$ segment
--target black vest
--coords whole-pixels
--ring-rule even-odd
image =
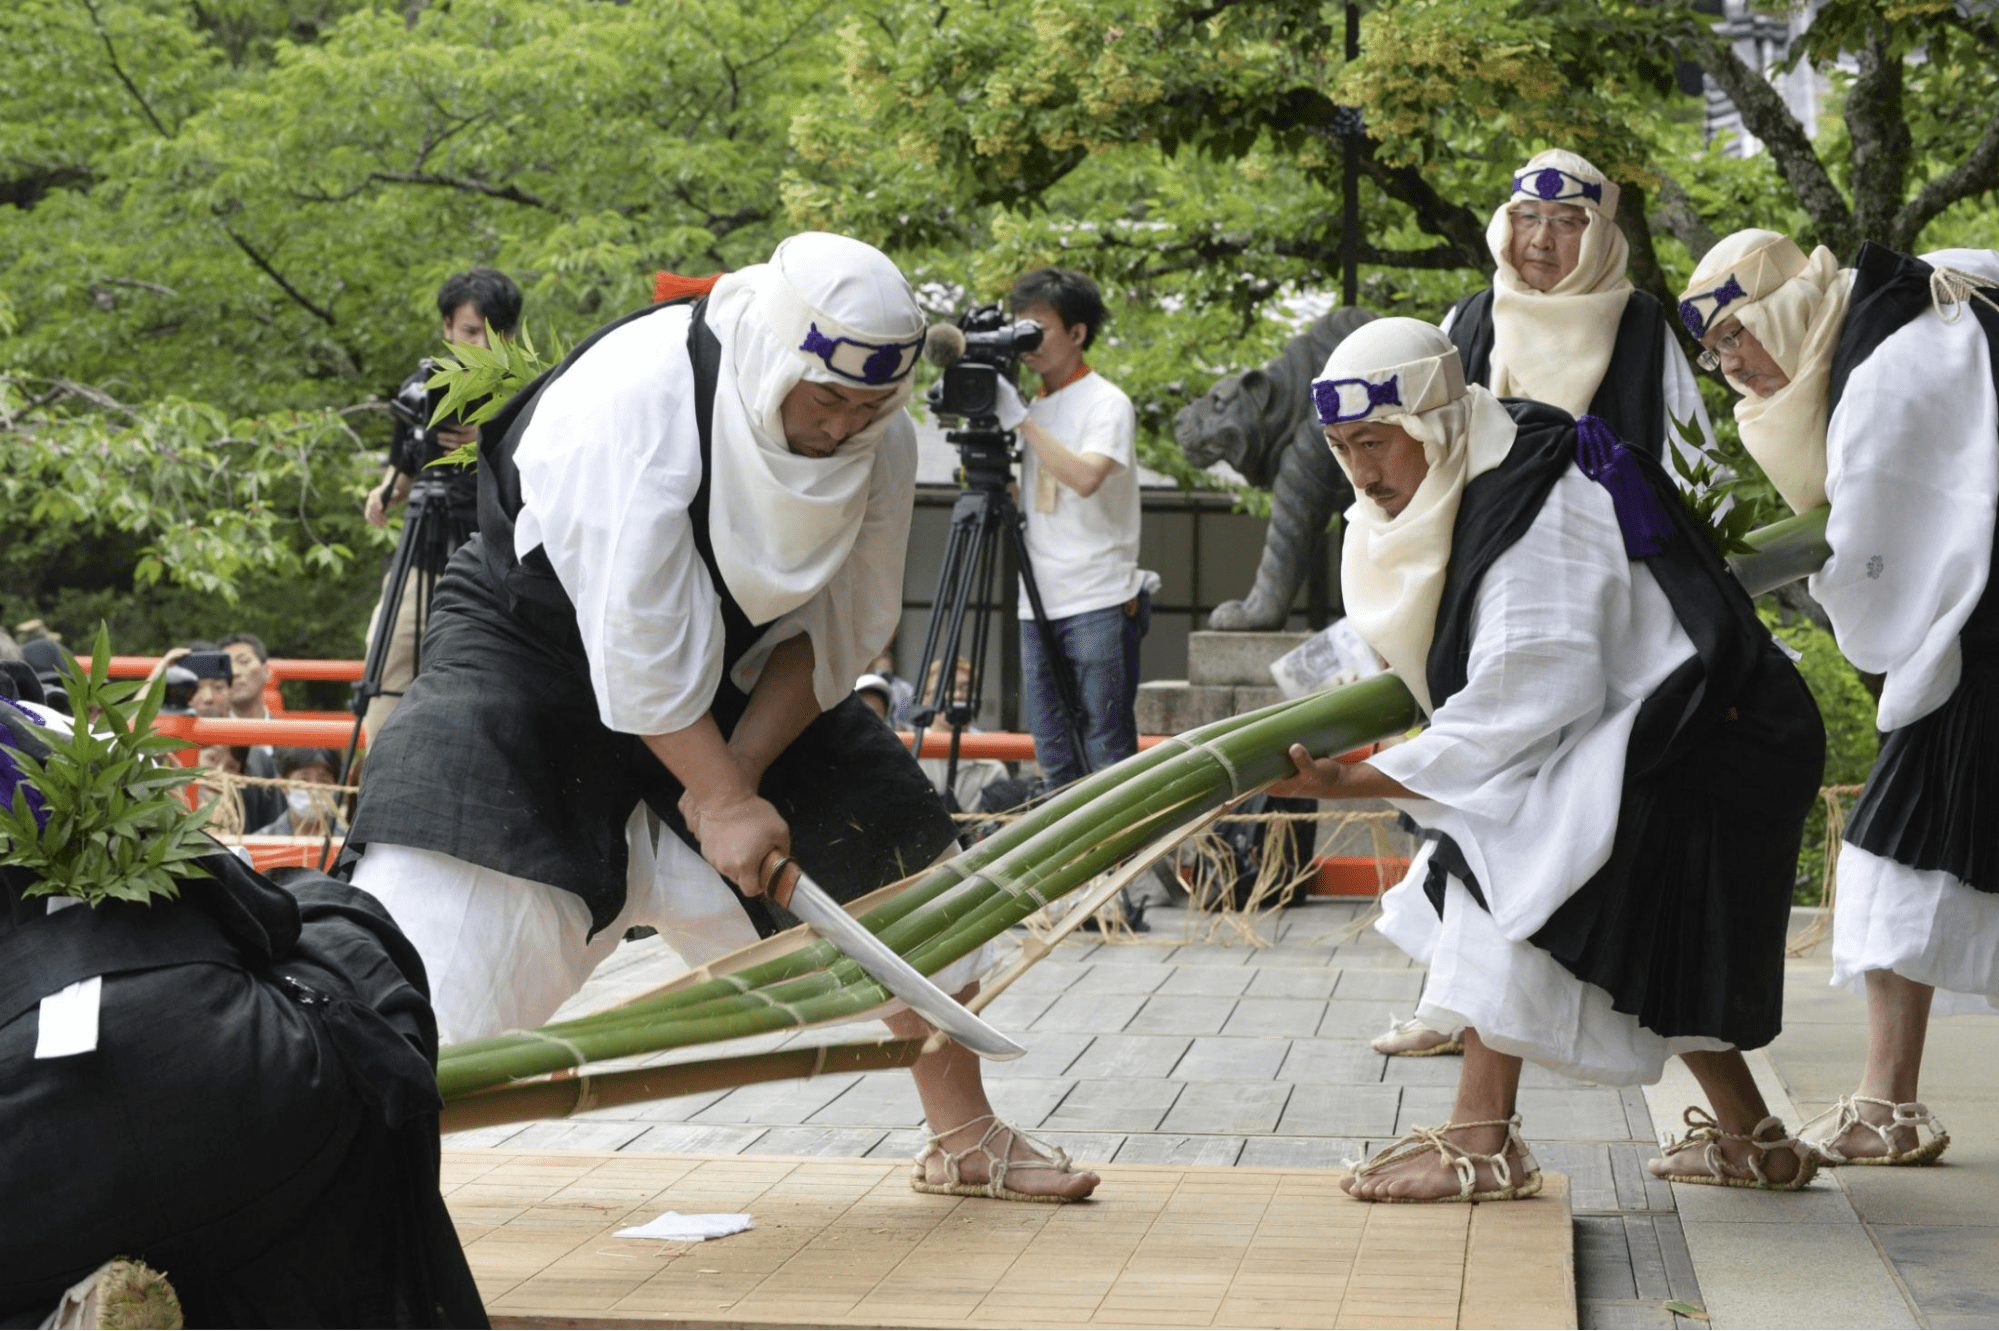
[[[1656,460],[1663,459],[1667,440],[1662,372],[1669,337],[1659,303],[1646,292],[1632,290],[1618,326],[1613,353],[1587,412],[1604,420],[1618,438]],[[1466,380],[1489,387],[1494,333],[1492,317],[1493,292],[1490,287],[1458,301],[1449,335],[1460,354]]]

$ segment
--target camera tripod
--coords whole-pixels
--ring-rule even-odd
[[[1069,663],[1058,648],[1025,542],[1025,520],[1010,492],[1013,433],[984,429],[947,432],[946,439],[961,449],[961,491],[954,504],[946,548],[915,680],[923,690],[933,663],[943,662],[927,701],[920,691],[910,717],[915,734],[912,751],[920,757],[923,735],[941,712],[952,731],[944,787],[947,803],[954,800],[962,733],[981,708],[991,616],[1006,610],[994,597],[1003,539],[1014,554],[1030,606],[1032,624],[1053,667],[1059,703],[1074,752],[1087,768],[1089,760],[1083,739],[1076,682]],[[957,697],[955,662],[960,659],[965,627],[975,596],[978,606],[969,655],[970,677],[964,698]]]
[[[438,569],[445,565],[456,548],[447,514],[449,478],[430,472],[414,477],[408,497],[405,522],[391,559],[373,634],[365,655],[363,675],[354,689],[350,705],[356,719],[339,775],[341,785],[349,784],[368,708],[376,698],[401,694],[384,687],[383,676],[406,590],[414,582],[417,667],[421,664],[421,647]]]

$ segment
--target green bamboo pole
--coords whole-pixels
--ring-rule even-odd
[[[1065,819],[1073,818],[1096,800],[1136,782],[1152,770],[1186,753],[1183,746],[1168,742],[1156,746],[1073,785],[965,853],[932,871],[922,882],[860,918],[877,934],[964,882],[1000,856],[1016,852]],[[713,1015],[712,1004],[725,1003],[724,1012],[741,1012],[757,1005],[735,1002],[746,990],[759,989],[830,967],[853,965],[822,939],[761,965],[620,1010],[647,1019],[670,1012],[702,1009]],[[448,1048],[439,1055],[441,1064],[472,1057],[486,1063],[503,1050],[547,1049],[549,1041],[526,1033],[516,1033]],[[1181,738],[1187,745],[1208,742],[1263,719],[1286,712],[1296,704],[1281,702],[1193,730]]]
[[[1399,680],[1388,674],[1354,686],[1213,723],[1079,782],[861,919],[921,970],[935,972],[1163,834],[1290,770],[1287,747],[1297,741],[1317,753],[1337,752],[1406,729],[1416,721],[1416,707]],[[446,1049],[440,1058],[440,1088],[453,1100],[505,1082],[608,1058],[749,1035],[853,1015],[886,1000],[886,990],[822,940],[752,968],[640,1004],[572,1022]],[[1758,530],[1747,538],[1755,552],[1729,561],[1752,595],[1805,575],[1827,558],[1823,509]]]
[[[1752,532],[1743,539],[1754,548],[1751,553],[1731,556],[1726,562],[1753,598],[1815,572],[1830,558],[1831,550],[1825,536],[1829,507],[1823,506]]]
[[[756,1083],[911,1066],[921,1055],[924,1039],[909,1039],[809,1047],[509,1085],[456,1098],[442,1108],[440,1131],[453,1132],[508,1123],[567,1117],[587,1110],[639,1103],[709,1090],[731,1089]]]
[[[892,945],[909,952],[920,969],[935,970],[1105,870],[1167,830],[1291,770],[1286,748],[1296,741],[1317,752],[1336,751],[1409,728],[1417,713],[1406,689],[1391,675],[1252,714],[1232,726],[1203,729],[1216,737],[1200,748],[1192,735],[1150,765],[1145,780],[1117,783],[991,863],[988,879],[959,896],[908,915],[880,934]],[[745,991],[740,974],[717,982],[730,991],[676,1012],[632,1008],[450,1049],[440,1063],[439,1084],[449,1098],[515,1078],[608,1058],[758,1033],[851,1015],[885,1001],[887,993],[844,957],[827,971]]]

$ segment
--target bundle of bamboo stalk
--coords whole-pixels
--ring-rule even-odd
[[[1419,720],[1415,702],[1399,678],[1387,673],[1343,688],[1276,705],[1191,731],[1078,782],[859,918],[919,971],[934,973],[1138,852],[1292,770],[1288,748],[1298,742],[1317,754],[1336,753],[1405,732]],[[591,1063],[745,1037],[854,1016],[889,1001],[887,990],[829,943],[817,939],[742,969],[589,1017],[445,1048],[437,1072],[451,1128],[565,1113],[600,1104],[666,1096],[723,1085],[908,1064],[921,1052],[913,1040],[807,1049],[641,1070],[559,1084],[533,1080]],[[1730,560],[1739,578],[1754,594],[1808,573],[1825,559],[1824,510],[1753,532],[1753,551]]]

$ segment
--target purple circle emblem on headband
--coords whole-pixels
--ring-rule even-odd
[[[1399,375],[1393,375],[1380,385],[1363,378],[1347,378],[1315,381],[1311,387],[1321,425],[1329,425],[1347,423],[1365,418],[1378,406],[1403,405],[1399,393]],[[1342,411],[1341,390],[1347,386],[1360,386],[1364,391],[1364,400],[1357,412]]]

